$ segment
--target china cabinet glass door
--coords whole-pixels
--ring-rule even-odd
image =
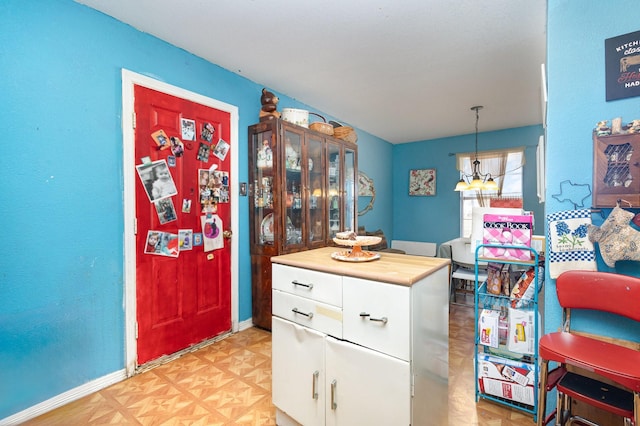
[[[306,150],[308,161],[308,166],[306,180],[308,207],[308,216],[309,220],[306,227],[307,231],[307,238],[311,245],[323,245],[324,239],[324,210],[323,161],[323,141],[320,137],[308,135],[306,142]]]
[[[272,145],[273,137],[273,132],[270,127],[268,130],[252,135],[252,163],[254,166],[253,174],[254,178],[253,184],[252,213],[257,218],[253,222],[253,228],[251,233],[253,237],[253,244],[268,246],[274,246],[275,225],[274,220],[274,197],[273,188],[275,183],[273,146]]]
[[[302,192],[303,188],[302,175],[302,152],[303,134],[287,128],[284,129],[285,152],[285,166],[284,187],[286,192],[285,199],[285,207],[284,223],[285,237],[284,246],[287,247],[303,244],[302,235],[303,224],[305,217],[302,202]]]
[[[327,214],[328,223],[327,227],[330,239],[334,238],[340,230],[341,222],[340,196],[341,184],[341,175],[340,146],[333,143],[327,143],[327,163],[328,171],[327,175],[328,179],[327,194],[326,201],[327,199],[328,216]]]
[[[254,325],[266,329],[271,329],[272,299],[272,268],[271,257],[335,244],[333,239],[338,231],[357,229],[356,209],[357,145],[275,118],[262,120],[248,127],[248,176],[249,232],[250,236],[252,320]]]

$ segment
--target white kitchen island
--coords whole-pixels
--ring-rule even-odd
[[[365,425],[388,426],[409,425],[420,426],[448,424],[448,307],[449,259],[382,253],[380,259],[366,262],[346,262],[332,259],[330,254],[340,249],[333,247],[319,249],[273,257],[272,290],[273,294],[272,349],[273,402],[276,407],[276,421],[279,426],[300,425]]]

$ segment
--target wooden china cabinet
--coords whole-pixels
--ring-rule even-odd
[[[252,313],[254,325],[271,330],[271,313],[272,277],[271,256],[302,251],[332,245],[335,234],[340,231],[357,229],[357,145],[278,119],[272,118],[248,127],[249,157],[249,204],[250,246],[252,270]]]
[[[594,131],[594,167],[593,184],[594,188],[593,201],[594,207],[615,207],[618,200],[624,200],[637,208],[640,204],[640,133],[599,136]]]

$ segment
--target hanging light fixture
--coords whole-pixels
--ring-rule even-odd
[[[472,174],[468,174],[462,173],[460,180],[455,187],[455,191],[478,190],[498,190],[499,188],[497,184],[492,178],[490,173],[484,174],[480,173],[480,162],[478,159],[478,130],[479,112],[484,106],[474,106],[470,108],[476,112],[475,133],[475,158],[472,164]]]

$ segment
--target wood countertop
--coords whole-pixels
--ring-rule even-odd
[[[280,264],[347,276],[409,286],[440,269],[445,267],[451,263],[450,259],[380,252],[380,258],[375,260],[363,262],[351,262],[336,260],[331,257],[331,253],[344,250],[344,248],[336,247],[325,247],[317,249],[272,257],[271,262]]]

